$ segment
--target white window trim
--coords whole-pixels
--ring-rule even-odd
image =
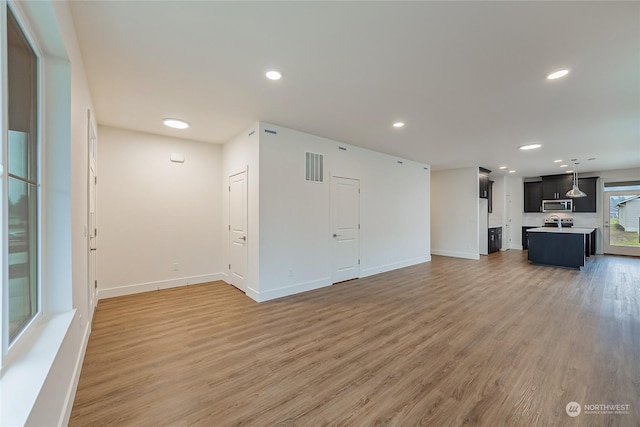
[[[2,8],[2,28],[7,29],[7,5],[15,17],[22,31],[37,57],[38,64],[37,71],[37,82],[38,96],[36,101],[37,105],[38,135],[37,134],[38,158],[37,201],[38,205],[37,220],[37,291],[38,297],[37,312],[11,343],[9,343],[8,324],[8,286],[2,285],[3,299],[1,318],[2,322],[2,346],[0,354],[0,373],[14,360],[32,346],[37,335],[35,331],[43,320],[42,254],[42,246],[43,225],[42,216],[43,208],[42,187],[43,167],[42,163],[43,151],[42,137],[43,133],[43,93],[42,73],[43,59],[42,50],[33,36],[34,32],[21,9],[12,3],[2,0],[0,4]],[[8,222],[8,208],[3,205],[2,222],[3,243],[2,241],[3,281],[8,277],[8,249],[5,237],[5,226]],[[7,73],[6,69],[7,57],[5,34],[1,34],[3,67],[2,72],[2,105],[8,105],[7,91]],[[8,192],[8,170],[4,167],[8,161],[7,142],[2,147],[3,170],[7,170],[2,177],[2,201]],[[8,135],[8,109],[2,108],[2,129],[3,135]]]
[[[39,210],[39,313],[9,348],[8,343],[8,324],[3,319],[7,314],[8,304],[5,285],[1,290],[3,296],[0,311],[2,322],[0,356],[0,425],[26,425],[45,414],[58,416],[57,408],[48,408],[46,403],[39,403],[50,379],[55,381],[55,366],[67,362],[70,355],[60,353],[70,348],[64,344],[78,340],[83,331],[72,327],[72,323],[84,326],[72,307],[71,220],[70,193],[71,189],[70,152],[71,130],[70,126],[71,102],[71,67],[57,23],[56,9],[51,2],[29,2],[0,0],[0,28],[6,28],[6,10],[8,2],[39,59],[38,81],[39,135],[40,147]],[[68,390],[59,390],[63,395],[55,405],[62,404],[60,419],[46,419],[53,425],[65,425],[68,421],[77,380],[75,379]],[[6,49],[2,46],[0,95],[2,106],[6,105]],[[8,277],[8,262],[7,249],[4,242],[0,246],[0,254],[3,262],[2,277]],[[0,133],[7,134],[8,115],[4,106],[0,114]],[[3,203],[0,227],[4,230],[8,212]],[[1,198],[7,194],[7,179],[2,172]],[[76,379],[82,362],[83,347],[75,362]],[[0,163],[4,165],[7,153],[5,146],[0,152]],[[6,34],[0,33],[0,46],[6,45]],[[85,328],[83,343],[86,343],[89,328]]]

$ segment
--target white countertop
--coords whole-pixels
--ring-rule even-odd
[[[527,232],[538,232],[555,233],[578,234],[589,234],[593,232],[596,228],[572,227],[568,228],[568,227],[559,228],[553,227],[538,227],[536,228],[532,228],[527,230]]]

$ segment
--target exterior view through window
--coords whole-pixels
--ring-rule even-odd
[[[614,254],[640,256],[640,185],[624,185],[605,187],[604,196],[605,212],[604,253]],[[607,212],[608,207],[608,216],[606,216]]]
[[[7,228],[8,264],[8,297],[9,343],[13,342],[39,311],[38,260],[38,212],[39,208],[38,129],[37,57],[11,11],[7,8],[7,60],[8,82],[8,157],[7,161],[8,181],[7,185],[8,221]]]

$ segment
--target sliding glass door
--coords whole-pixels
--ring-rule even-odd
[[[605,188],[603,200],[604,202],[604,230],[603,234],[604,240],[603,250],[605,254],[614,254],[623,255],[640,256],[640,186],[631,186],[627,187],[617,187]]]

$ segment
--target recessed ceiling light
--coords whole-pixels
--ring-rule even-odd
[[[565,69],[564,69],[552,73],[548,75],[547,74],[547,79],[552,80],[553,80],[566,76],[569,72],[569,70]]]
[[[507,169],[507,166],[500,166],[499,168],[500,170],[504,170]]]
[[[541,144],[531,144],[527,145],[521,146],[518,148],[521,150],[529,150],[536,149],[541,147]]]
[[[568,174],[569,173],[573,173],[573,170],[568,170],[564,172]]]
[[[509,173],[514,173],[517,171],[515,170],[509,170]]]
[[[565,168],[569,166],[567,164],[563,164],[559,166],[561,167],[559,168]]]
[[[177,129],[184,129],[189,128],[189,123],[186,122],[182,120],[177,119],[167,118],[168,119],[163,119],[163,122],[166,126]]]
[[[405,123],[403,122],[395,122],[394,124],[393,122],[393,127],[397,128],[401,128],[405,126]]]
[[[554,160],[554,163],[558,163],[562,162],[562,160]]]
[[[282,74],[280,72],[273,70],[266,72],[266,77],[271,80],[278,80],[282,78]]]

